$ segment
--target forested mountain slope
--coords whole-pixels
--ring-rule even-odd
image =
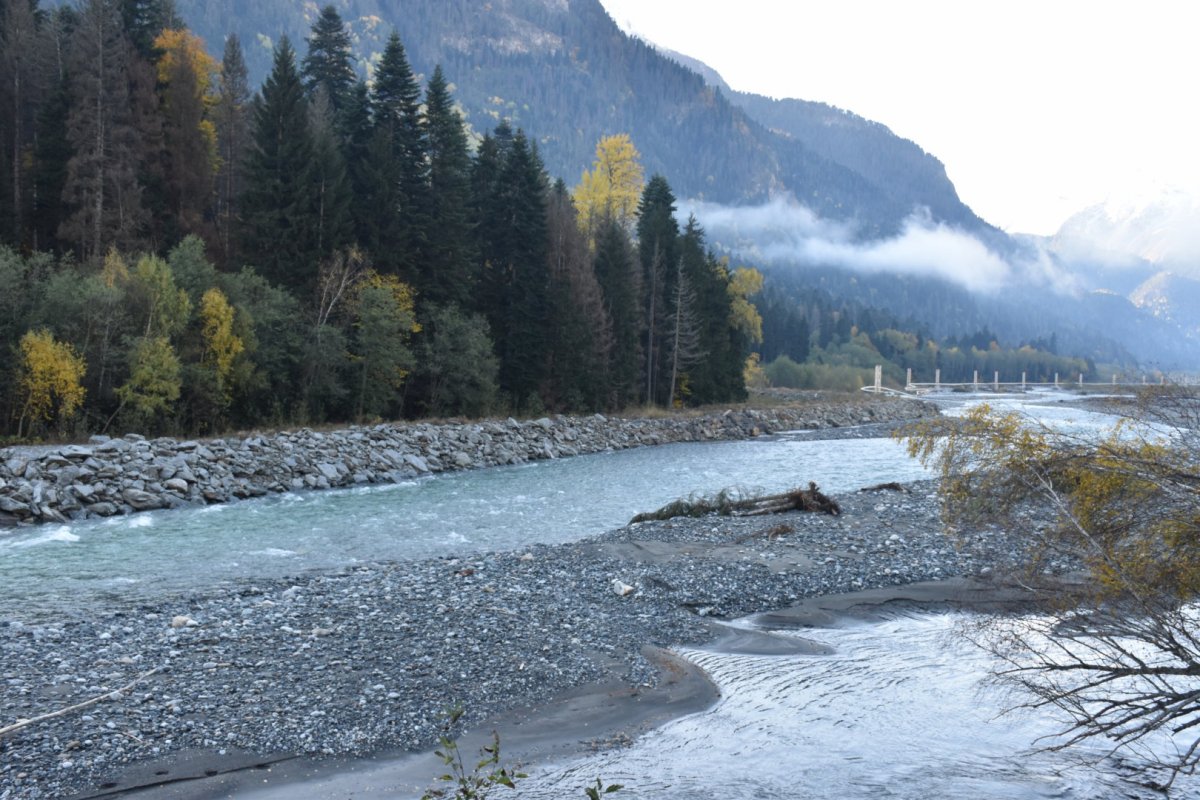
[[[695,58],[674,51],[659,48],[664,54],[702,76],[708,85],[718,89],[752,119],[772,132],[798,142],[817,155],[852,170],[900,201],[929,210],[933,218],[975,232],[994,244],[1003,244],[1003,233],[986,225],[961,201],[941,162],[914,142],[897,136],[884,125],[828,104],[791,98],[775,99],[752,93],[733,90],[715,70]]]
[[[603,135],[628,132],[642,155],[647,172],[669,175],[679,196],[725,203],[755,202],[789,192],[824,218],[853,222],[862,237],[892,234],[916,208],[928,208],[935,219],[976,231],[991,230],[960,203],[937,161],[880,125],[847,114],[835,130],[823,119],[794,112],[817,104],[787,104],[774,111],[766,98],[732,97],[647,44],[621,32],[596,0],[350,0],[338,8],[352,32],[361,68],[374,63],[393,27],[400,34],[416,71],[427,76],[441,63],[473,129],[482,132],[504,117],[536,138],[549,171],[573,181],[591,162],[595,143]],[[284,32],[301,45],[317,12],[316,5],[287,0],[269,0],[248,5],[230,0],[178,0],[179,15],[218,52],[224,35],[235,31],[246,45],[252,85],[269,65],[269,47]]]

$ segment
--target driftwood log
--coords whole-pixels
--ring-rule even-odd
[[[84,709],[108,699],[115,698],[129,691],[135,686],[161,671],[161,666],[140,675],[131,682],[126,685],[83,702],[29,719],[19,720],[13,724],[0,728],[0,737],[10,734],[32,725],[69,714]]]
[[[887,482],[869,486],[858,489],[860,493],[870,492],[891,491],[903,493],[909,493],[909,490],[897,482]]]
[[[653,512],[639,514],[631,520],[631,524],[655,520],[665,520],[678,517],[697,517],[713,514],[724,516],[756,516],[794,511],[804,511],[840,515],[841,509],[837,502],[822,493],[814,482],[810,482],[807,489],[795,489],[785,493],[745,498],[738,497],[726,490],[711,498],[698,498],[675,501]]]

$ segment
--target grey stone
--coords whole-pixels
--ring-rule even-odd
[[[31,511],[29,505],[14,498],[7,495],[0,495],[0,511],[15,514],[27,514]]]
[[[162,504],[161,498],[149,492],[131,487],[126,489],[121,492],[122,499],[129,505],[137,510],[147,510],[160,508]]]

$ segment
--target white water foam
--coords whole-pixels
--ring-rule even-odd
[[[11,549],[24,549],[54,543],[71,543],[80,541],[80,537],[71,531],[71,527],[64,525],[45,532],[41,532],[31,538],[0,541],[0,547]]]
[[[279,548],[267,548],[262,550],[252,551],[248,555],[255,555],[280,558],[295,557],[299,555],[296,551]]]

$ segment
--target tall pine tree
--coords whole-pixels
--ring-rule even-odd
[[[651,404],[665,402],[666,387],[661,379],[665,357],[663,334],[667,313],[667,304],[673,288],[673,277],[678,256],[678,225],[675,220],[675,198],[666,179],[656,174],[645,187],[639,204],[637,230],[640,260],[642,268],[644,328],[645,334],[643,347],[644,367],[643,400]]]
[[[306,88],[311,95],[320,87],[324,88],[335,116],[339,116],[346,105],[357,79],[350,35],[334,5],[327,5],[322,9],[318,18],[312,27],[312,35],[307,39],[308,51],[303,62],[302,74]]]
[[[35,123],[42,97],[44,78],[37,68],[37,52],[40,36],[37,0],[7,0],[0,9],[0,92],[0,142],[3,146],[0,161],[8,168],[4,183],[0,188],[0,208],[4,214],[0,225],[0,241],[8,241],[16,245],[30,244],[26,228],[31,211],[31,177],[26,166],[32,159],[36,128]]]
[[[607,401],[609,406],[618,409],[637,403],[644,376],[641,366],[641,340],[644,324],[644,316],[641,306],[642,277],[640,264],[624,229],[616,220],[609,218],[601,222],[596,234],[594,265],[596,278],[600,285],[606,310],[610,320],[613,339],[608,370],[610,377],[610,392]]]
[[[563,181],[559,179],[550,193],[548,205],[548,237],[550,321],[550,334],[545,345],[549,352],[550,392],[549,405],[558,410],[597,410],[607,405],[608,369],[612,338],[611,326],[603,305],[602,293],[596,278],[587,239],[581,228],[573,201]]]
[[[390,196],[381,197],[378,214],[387,214],[391,219],[375,224],[381,238],[375,251],[378,263],[411,283],[416,278],[420,261],[424,254],[429,218],[427,171],[427,145],[420,109],[420,89],[398,35],[394,31],[389,38],[375,72],[372,97],[377,139],[375,154],[388,160],[376,163],[381,174],[387,180]]]
[[[354,228],[350,219],[350,187],[342,154],[338,146],[333,115],[324,87],[319,86],[310,105],[310,127],[313,145],[313,160],[309,166],[311,191],[309,216],[314,226],[316,252],[323,258],[333,251],[351,243]]]
[[[430,195],[430,216],[425,255],[422,261],[418,288],[426,301],[440,304],[451,303],[464,307],[468,304],[475,290],[474,261],[470,213],[471,193],[471,161],[463,122],[454,106],[445,77],[439,65],[435,70],[427,88],[425,108],[425,124],[428,140]]]
[[[488,159],[476,171],[477,207],[490,224],[481,230],[480,249],[485,269],[481,304],[490,324],[500,362],[499,385],[515,410],[532,410],[540,404],[539,390],[547,370],[546,348],[549,331],[549,275],[547,251],[546,178],[539,158],[522,131],[510,138],[507,130],[485,143],[480,155]]]
[[[268,280],[294,289],[309,290],[314,286],[319,257],[310,211],[312,200],[310,181],[314,149],[309,127],[308,106],[290,41],[284,36],[275,49],[272,70],[254,104],[253,144],[247,158],[246,189],[242,199],[242,233],[245,256]]]

